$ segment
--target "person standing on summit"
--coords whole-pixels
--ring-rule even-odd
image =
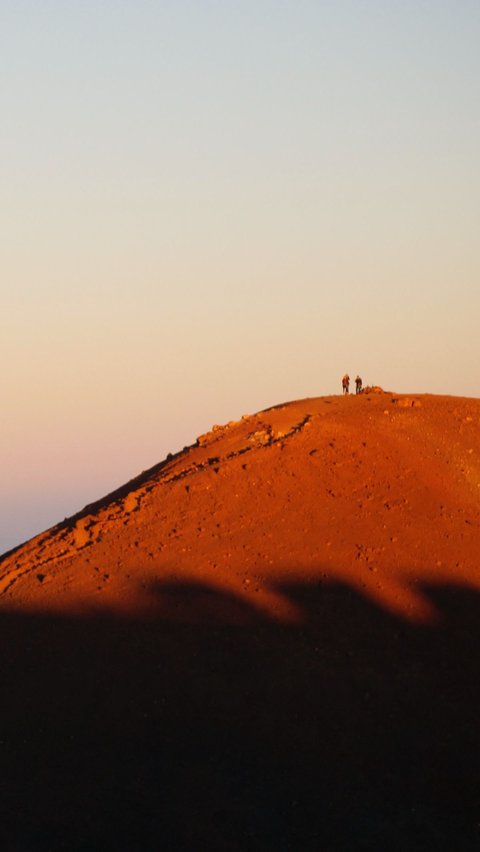
[[[347,373],[343,376],[342,381],[342,386],[343,394],[349,394],[349,385],[350,379],[348,373]]]
[[[355,381],[356,389],[356,394],[358,394],[362,393],[362,381],[361,377],[357,374]]]

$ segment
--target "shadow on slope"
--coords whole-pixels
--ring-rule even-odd
[[[100,615],[85,620],[4,612],[0,617],[1,667],[1,847],[9,852],[119,852],[123,850],[308,850],[477,850],[480,816],[478,776],[480,736],[477,648],[480,630],[480,595],[460,588],[427,590],[444,615],[437,627],[413,625],[390,616],[342,586],[297,586],[281,589],[305,610],[305,624],[296,627],[269,622],[240,602],[207,589],[172,584],[165,591],[179,606],[188,598],[188,612],[199,602],[198,622],[122,619]]]

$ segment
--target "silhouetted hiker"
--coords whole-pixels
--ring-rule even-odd
[[[362,381],[361,377],[357,374],[355,381],[356,389],[356,394],[360,394],[362,391]]]
[[[350,380],[348,374],[345,374],[342,379],[342,384],[343,394],[348,394],[349,392],[349,384]]]

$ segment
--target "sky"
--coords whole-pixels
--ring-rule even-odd
[[[479,331],[480,109],[480,4],[475,0],[119,0],[0,0],[0,177],[1,407],[0,424],[0,553],[56,523],[186,445],[212,426],[287,400],[338,393],[343,372],[396,391],[480,395]]]

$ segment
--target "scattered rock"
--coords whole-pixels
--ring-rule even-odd
[[[258,444],[263,445],[269,444],[271,442],[272,436],[271,430],[259,430],[249,434],[247,439]]]
[[[392,403],[397,405],[398,407],[403,408],[418,407],[422,407],[422,402],[417,399],[413,399],[409,397],[405,397],[401,398],[392,398]]]

